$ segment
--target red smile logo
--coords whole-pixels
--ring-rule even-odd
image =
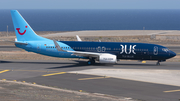
[[[20,30],[20,28],[16,28],[16,29],[20,35],[24,35],[26,32],[26,30],[22,33],[18,30]],[[29,27],[27,26],[25,26],[25,28]]]

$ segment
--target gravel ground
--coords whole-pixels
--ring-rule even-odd
[[[11,81],[6,81],[0,80],[0,101],[136,101],[128,98],[124,98],[116,97],[108,95],[93,94],[84,92],[79,92],[75,91],[65,90],[57,88],[43,86],[34,84],[17,82]]]
[[[73,36],[77,35],[82,36],[129,36],[144,35],[161,35],[159,34],[163,35],[161,34],[166,35],[179,35],[180,33],[180,31],[174,30],[89,30],[85,31],[80,31],[68,32],[56,33],[48,35],[49,34],[45,35],[42,35],[46,37],[47,36],[53,37],[54,36]]]
[[[37,34],[43,37],[64,41],[77,41],[76,36],[77,35],[79,35],[82,40],[85,41],[97,41],[101,40],[103,42],[138,42],[149,43],[153,43],[167,46],[168,45],[179,45],[180,41],[180,31],[174,30],[102,30],[98,31],[79,31],[69,32],[43,31],[36,31]],[[13,32],[9,32],[9,36],[7,38],[6,33],[7,32],[0,32],[0,45],[13,45],[13,43],[3,42],[6,41],[14,41],[15,37],[15,33]]]

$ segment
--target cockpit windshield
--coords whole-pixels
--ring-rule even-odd
[[[167,48],[162,48],[162,51],[167,52],[170,50]]]

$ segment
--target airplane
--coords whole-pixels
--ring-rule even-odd
[[[98,61],[100,63],[110,64],[114,64],[121,59],[130,60],[141,60],[139,61],[148,60],[153,60],[157,61],[156,65],[160,65],[160,62],[166,61],[166,60],[175,56],[176,56],[176,53],[163,46],[155,44],[143,43],[122,42],[100,42],[102,41],[97,42],[93,42],[83,41],[77,36],[78,41],[58,41],[45,38],[37,35],[17,10],[11,10],[11,14],[14,27],[16,35],[15,46],[19,48],[21,48],[29,52],[32,52],[48,56],[63,58],[78,58],[87,59],[90,61],[86,62],[90,65]]]

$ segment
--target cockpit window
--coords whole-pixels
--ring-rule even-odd
[[[162,51],[168,52],[170,50],[167,48],[162,48]]]

